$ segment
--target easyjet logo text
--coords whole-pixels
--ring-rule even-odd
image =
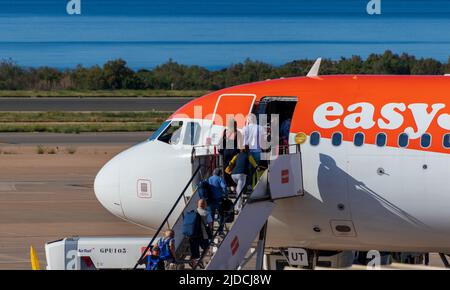
[[[450,130],[450,114],[443,112],[446,105],[442,103],[438,103],[430,105],[425,103],[414,103],[410,104],[400,103],[388,103],[381,107],[380,112],[376,112],[377,108],[373,104],[366,102],[361,102],[352,104],[345,108],[339,102],[329,102],[319,105],[315,110],[313,116],[314,123],[319,127],[325,129],[335,128],[342,125],[348,129],[359,129],[367,130],[376,126],[382,130],[394,130],[405,127],[404,131],[412,139],[419,138],[422,134],[426,133],[433,121],[437,120],[438,126],[445,130]],[[413,120],[405,117],[409,112]]]

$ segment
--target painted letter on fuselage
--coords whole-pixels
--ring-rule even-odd
[[[373,127],[375,123],[373,119],[375,110],[375,107],[371,104],[366,102],[357,103],[353,104],[348,107],[348,112],[352,112],[361,107],[361,111],[357,113],[353,113],[348,115],[344,118],[344,126],[349,129],[355,129],[359,127],[363,129],[369,129]]]
[[[446,130],[450,130],[450,115],[448,114],[442,114],[442,115],[438,117],[438,125],[442,128]]]
[[[313,119],[316,125],[321,128],[326,129],[333,128],[339,125],[340,123],[340,118],[337,118],[333,120],[330,120],[326,117],[333,116],[340,116],[344,113],[344,109],[342,105],[338,103],[334,102],[329,102],[321,105],[316,108],[313,115]]]
[[[431,113],[427,113],[428,104],[420,103],[411,104],[407,107],[411,110],[415,123],[416,123],[417,131],[415,132],[413,127],[406,127],[405,131],[411,139],[415,139],[421,137],[422,134],[426,133],[431,123],[437,114],[441,109],[445,108],[445,104],[433,104]]]
[[[380,129],[384,129],[393,130],[400,128],[404,121],[404,118],[402,114],[397,111],[404,112],[406,109],[406,105],[403,103],[390,103],[385,105],[384,105],[381,110],[381,115],[385,120],[386,118],[387,122],[384,120],[380,118],[378,121],[378,125]]]

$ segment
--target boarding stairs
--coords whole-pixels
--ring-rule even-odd
[[[253,186],[246,186],[237,196],[228,196],[233,202],[235,213],[234,222],[224,225],[224,234],[220,235],[218,231],[219,226],[218,218],[214,218],[213,233],[207,249],[202,252],[199,260],[189,266],[194,270],[202,269],[213,270],[227,270],[240,269],[248,260],[247,254],[254,244],[255,238],[259,235],[256,251],[263,255],[267,221],[275,207],[275,201],[284,198],[295,198],[303,195],[303,187],[301,153],[299,145],[294,145],[290,151],[294,153],[279,155],[268,163],[267,168],[261,170],[253,182]],[[196,188],[190,197],[186,196],[186,192],[196,179],[207,179],[215,167],[220,166],[220,158],[214,151],[214,155],[202,155],[193,157],[193,163],[196,167],[195,171],[163,222],[151,240],[135,267],[144,262],[145,254],[157,241],[160,234],[164,227],[173,229],[175,233],[176,269],[183,269],[190,261],[189,239],[182,234],[183,220],[185,214],[190,211],[196,209],[197,202],[200,198]],[[176,208],[184,207],[171,227],[169,221],[176,213]],[[262,258],[257,256],[257,267],[262,268]]]

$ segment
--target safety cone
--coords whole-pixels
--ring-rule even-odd
[[[30,246],[30,258],[32,270],[40,270],[40,266],[39,262],[38,257],[35,250],[34,250],[33,246]]]

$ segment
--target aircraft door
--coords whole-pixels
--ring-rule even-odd
[[[303,177],[301,155],[299,147],[297,145],[297,152],[292,154],[280,155],[274,160],[270,161],[268,178],[271,197],[272,200],[291,197],[303,196],[304,192],[303,187]]]
[[[210,136],[212,144],[216,144],[219,142],[223,128],[227,126],[227,123],[230,118],[234,118],[236,120],[238,129],[242,129],[245,125],[247,116],[251,111],[257,95],[251,94],[224,94],[219,96],[216,105],[213,115],[213,123]]]

